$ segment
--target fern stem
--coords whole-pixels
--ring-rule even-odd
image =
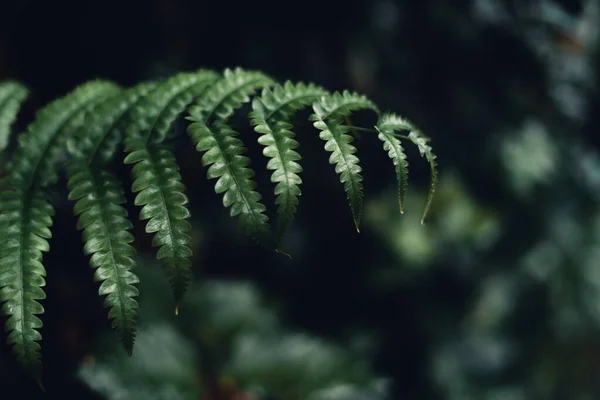
[[[360,127],[352,125],[348,125],[348,127],[352,130],[362,131],[364,132],[377,133],[377,131],[375,129]]]

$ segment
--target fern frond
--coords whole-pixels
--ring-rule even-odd
[[[41,334],[36,330],[43,326],[42,321],[35,315],[44,313],[44,307],[38,302],[46,297],[42,288],[45,284],[46,271],[42,264],[42,252],[49,251],[50,228],[55,210],[48,202],[44,193],[38,189],[28,189],[26,196],[23,190],[6,191],[1,194],[3,214],[0,214],[0,229],[3,233],[0,243],[0,299],[3,303],[2,311],[8,318],[5,324],[5,331],[8,332],[7,342],[13,346],[13,352],[24,370],[39,382],[41,373],[40,346],[37,341],[41,340]]]
[[[124,194],[118,179],[106,171],[91,169],[86,160],[77,160],[71,164],[68,177],[69,200],[75,201],[74,212],[78,219],[77,230],[83,230],[84,254],[91,255],[90,266],[95,269],[94,279],[101,282],[98,294],[107,296],[104,303],[105,307],[110,308],[109,317],[113,319],[112,325],[128,353],[131,354],[135,338],[135,320],[138,304],[134,298],[139,294],[138,289],[133,285],[138,283],[139,279],[132,271],[135,264],[132,258],[136,252],[130,244],[135,239],[129,231],[133,226],[127,218],[127,211],[121,206],[125,201]]]
[[[232,207],[230,213],[232,217],[238,216],[241,227],[252,237],[265,247],[273,248],[268,237],[270,227],[265,213],[266,208],[261,202],[262,197],[255,189],[257,185],[253,179],[255,172],[249,167],[250,159],[243,155],[247,150],[235,131],[231,129],[224,123],[237,109],[250,100],[250,95],[260,88],[264,88],[273,83],[271,79],[262,73],[237,69],[233,70],[225,69],[223,78],[207,90],[190,109],[187,119],[193,122],[186,129],[198,152],[205,152],[202,157],[203,166],[210,166],[207,172],[208,179],[219,178],[214,186],[217,194],[224,193],[223,202],[225,207]]]
[[[404,214],[404,201],[406,194],[408,183],[408,163],[406,160],[406,155],[399,139],[394,136],[394,125],[395,118],[393,114],[387,113],[381,116],[375,128],[378,132],[378,139],[382,141],[383,143],[384,150],[388,152],[388,156],[392,160],[395,170],[398,183],[398,192],[399,208],[401,213]]]
[[[279,245],[287,228],[294,218],[301,193],[299,185],[303,182],[298,174],[302,172],[302,167],[298,162],[302,158],[295,149],[299,147],[299,143],[295,140],[290,119],[297,111],[309,105],[327,92],[323,89],[312,84],[307,86],[302,83],[295,85],[288,81],[283,86],[278,85],[271,89],[267,88],[263,89],[261,96],[253,99],[252,106],[253,110],[249,115],[251,124],[259,135],[258,142],[265,147],[262,153],[270,159],[267,164],[267,169],[274,171],[271,176],[271,182],[277,184],[274,191],[276,198],[275,202],[278,206],[278,224],[276,234],[276,244]]]
[[[21,104],[26,98],[28,94],[28,90],[20,84],[12,81],[0,83],[0,153],[4,151],[8,144],[11,126],[15,120]]]
[[[131,174],[135,177],[132,187],[132,192],[137,193],[134,205],[142,207],[139,216],[140,220],[148,220],[146,227],[146,233],[155,233],[153,238],[152,245],[159,248],[157,258],[164,261],[167,273],[176,302],[179,304],[189,284],[191,277],[191,259],[192,253],[189,246],[191,240],[187,233],[191,228],[187,219],[191,215],[185,206],[188,202],[188,198],[184,193],[185,188],[182,183],[174,155],[167,149],[156,146],[146,146],[139,144],[137,149],[128,154],[125,160],[125,164],[134,164]]]
[[[425,157],[429,163],[431,172],[430,183],[421,222],[423,225],[433,200],[437,182],[437,167],[436,156],[433,152],[432,148],[426,143],[428,139],[423,136],[419,129],[416,128],[412,122],[393,113],[386,113],[380,120],[377,127],[380,132],[387,131],[391,135],[396,131],[409,131],[409,135],[405,137],[418,147],[421,157]]]
[[[331,152],[329,163],[335,166],[336,173],[340,175],[340,181],[344,186],[352,213],[356,229],[358,232],[362,214],[363,200],[362,170],[359,164],[359,160],[356,155],[357,149],[352,145],[353,137],[347,133],[352,129],[344,124],[345,118],[349,117],[354,111],[363,110],[370,110],[378,112],[377,107],[364,96],[344,91],[341,95],[338,91],[332,95],[325,95],[313,103],[313,113],[310,117],[314,127],[321,131],[319,137],[326,142],[324,147],[326,151]]]
[[[218,120],[210,128],[202,122],[196,122],[187,127],[197,151],[204,152],[202,156],[202,166],[208,167],[207,174],[208,179],[218,179],[215,185],[215,192],[219,194],[224,193],[223,202],[224,207],[231,207],[230,214],[233,217],[239,216],[240,225],[250,235],[266,246],[270,247],[268,236],[270,229],[268,222],[268,218],[265,214],[266,208],[260,201],[262,196],[255,190],[256,184],[252,178],[255,172],[248,167],[250,159],[242,154],[247,151],[238,137],[238,133],[231,129],[223,122]]]
[[[136,107],[125,140],[126,164],[134,164],[132,171],[133,181],[132,190],[136,195],[135,204],[143,207],[140,214],[140,219],[147,220],[146,233],[154,233],[153,245],[159,247],[157,258],[164,260],[174,296],[178,305],[181,300],[190,282],[192,252],[189,246],[191,240],[187,233],[191,227],[186,220],[190,215],[187,205],[188,201],[174,155],[160,144],[164,140],[174,121],[187,108],[190,103],[218,78],[217,73],[201,70],[194,73],[180,73],[163,83]]]
[[[35,315],[43,313],[44,309],[38,301],[44,299],[45,271],[42,262],[42,253],[49,250],[50,228],[54,211],[42,189],[57,180],[60,158],[65,142],[82,121],[82,116],[88,108],[118,91],[117,86],[104,82],[92,82],[81,86],[65,97],[51,103],[39,112],[36,119],[28,128],[28,132],[19,136],[19,146],[8,168],[8,177],[2,184],[0,229],[4,234],[0,240],[0,299],[3,303],[3,313],[8,316],[5,328],[8,333],[8,341],[24,369],[36,379],[40,379],[40,366],[39,341],[42,337],[37,330],[42,326],[42,321]]]
[[[423,214],[421,221],[423,225],[426,218],[433,200],[437,182],[437,167],[436,156],[433,152],[431,147],[426,144],[427,140],[419,130],[414,130],[409,133],[408,139],[418,146],[421,156],[426,158],[430,165],[430,185],[425,203]]]

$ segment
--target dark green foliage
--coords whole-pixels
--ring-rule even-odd
[[[3,83],[0,83],[0,152],[4,152],[9,140],[10,128],[15,120],[21,104],[26,98],[28,93],[27,89],[17,82],[7,82]]]
[[[196,97],[203,93],[206,88],[218,78],[217,73],[201,70],[195,73],[181,73],[167,80],[140,102],[133,111],[125,141],[125,149],[128,154],[125,160],[125,164],[133,164],[132,173],[133,178],[132,191],[136,194],[135,205],[142,206],[139,219],[147,220],[146,233],[154,233],[153,246],[159,247],[157,258],[163,259],[175,299],[179,303],[190,281],[192,252],[189,246],[190,238],[187,233],[191,227],[186,220],[190,215],[186,205],[189,201],[184,193],[185,187],[181,181],[174,155],[161,144],[167,136],[174,121]]]
[[[135,199],[135,205],[142,207],[139,216],[140,220],[148,220],[146,227],[146,233],[155,233],[152,245],[159,248],[156,258],[164,260],[168,276],[176,301],[180,301],[190,281],[191,253],[189,246],[190,239],[187,233],[190,229],[190,224],[185,220],[191,215],[185,205],[189,201],[184,193],[184,189],[175,159],[172,153],[168,149],[149,146],[131,152],[124,161],[128,163],[135,163],[132,170],[132,174],[135,178],[132,189],[137,195]]]
[[[437,168],[436,157],[431,148],[427,143],[427,139],[422,134],[410,121],[395,114],[391,113],[387,113],[381,116],[376,127],[379,133],[379,137],[384,143],[384,148],[392,159],[396,168],[396,172],[399,184],[399,200],[401,213],[403,210],[403,204],[407,183],[408,165],[406,161],[406,157],[398,139],[394,136],[394,132],[399,131],[409,131],[409,135],[404,137],[417,146],[422,157],[426,158],[430,165],[431,175],[431,181],[425,204],[424,210],[421,223],[424,223],[428,212],[432,202],[437,180]]]
[[[236,69],[235,71],[226,70],[223,78],[205,93],[190,110],[188,120],[193,121],[188,128],[188,132],[198,152],[206,152],[202,157],[202,166],[209,167],[206,174],[209,179],[218,178],[214,190],[218,194],[224,193],[223,206],[231,207],[230,216],[238,216],[243,229],[261,244],[272,248],[268,235],[270,228],[265,214],[266,208],[261,202],[262,196],[255,191],[256,183],[253,179],[254,171],[249,168],[250,159],[243,155],[247,150],[240,139],[235,137],[238,133],[228,127],[225,123],[235,110],[250,100],[250,96],[256,89],[271,84],[272,80],[263,74]]]
[[[38,379],[40,371],[40,314],[45,311],[39,301],[44,299],[45,272],[42,253],[50,250],[53,210],[45,191],[56,184],[63,167],[67,165],[69,197],[78,220],[76,229],[82,231],[83,253],[90,256],[89,263],[116,333],[130,355],[134,346],[137,308],[138,278],[133,271],[135,267],[132,226],[125,207],[124,184],[135,194],[134,204],[140,208],[139,219],[145,221],[145,231],[153,235],[152,245],[157,248],[156,258],[164,265],[177,305],[182,301],[192,277],[191,246],[188,201],[175,155],[167,141],[175,138],[172,125],[187,112],[187,132],[198,152],[209,179],[216,179],[215,192],[223,195],[223,204],[248,234],[269,249],[278,251],[286,229],[293,221],[301,192],[301,157],[291,122],[298,110],[312,106],[310,119],[318,130],[346,192],[357,230],[361,219],[363,198],[362,170],[350,134],[349,118],[354,111],[369,110],[379,113],[377,107],[364,96],[348,92],[329,94],[323,89],[310,84],[277,83],[263,73],[237,69],[220,74],[204,70],[179,74],[161,82],[148,82],[123,90],[113,84],[99,81],[87,83],[41,110],[26,132],[17,137],[18,146],[6,168],[7,174],[1,184],[0,219],[0,298],[7,321],[8,340],[24,369]],[[405,120],[388,113],[381,116],[375,129],[360,128],[378,135],[396,168],[401,210],[407,179],[407,162],[398,138],[405,138],[415,144],[431,164],[432,182],[425,209],[429,208],[436,181],[435,157],[422,134]],[[255,173],[244,143],[230,121],[234,112],[250,101],[253,106],[248,118],[267,159],[277,207],[277,227],[273,235],[262,196],[254,179]],[[0,84],[0,143],[8,137],[7,128],[12,122],[26,91],[16,83]],[[131,165],[131,182],[122,182],[112,171],[114,161]],[[408,137],[396,134],[409,129]]]
[[[75,200],[74,213],[79,216],[77,228],[83,231],[83,253],[90,256],[90,267],[95,268],[94,279],[101,282],[99,294],[106,295],[105,306],[110,308],[109,317],[113,319],[113,325],[122,341],[127,352],[131,354],[135,335],[135,321],[137,302],[133,298],[139,294],[134,284],[138,283],[138,277],[130,271],[135,264],[132,258],[136,251],[130,244],[135,239],[129,231],[132,227],[125,210],[121,205],[125,201],[120,182],[111,174],[105,171],[91,169],[87,163],[77,160],[70,166],[68,186],[70,191],[68,200]]]
[[[252,103],[253,110],[249,116],[256,132],[260,134],[258,142],[265,147],[263,154],[270,158],[266,168],[274,171],[271,176],[271,182],[276,183],[275,192],[279,218],[277,229],[276,240],[278,245],[282,238],[285,230],[294,218],[301,193],[299,186],[302,182],[298,174],[303,170],[299,163],[301,156],[295,149],[300,145],[294,138],[295,133],[290,129],[294,128],[289,121],[298,110],[310,105],[321,96],[325,94],[325,90],[310,84],[306,86],[301,83],[294,85],[288,81],[284,86],[278,85],[271,89],[265,88],[260,97],[256,97]]]
[[[3,313],[8,316],[5,329],[8,333],[8,340],[21,364],[34,378],[39,379],[40,367],[39,341],[42,337],[37,330],[42,327],[42,322],[36,315],[45,311],[38,301],[44,299],[45,269],[42,263],[42,253],[50,249],[48,241],[52,236],[49,228],[52,224],[53,208],[46,196],[44,189],[57,180],[60,161],[64,153],[66,141],[82,123],[85,110],[118,90],[112,83],[92,82],[82,86],[64,98],[55,101],[39,112],[35,121],[28,127],[28,131],[19,136],[19,146],[11,162],[7,167],[8,176],[2,183],[2,197],[0,221],[0,229],[4,234],[0,240],[0,299],[3,303]]]
[[[335,164],[335,170],[340,176],[340,180],[344,186],[354,219],[356,230],[359,231],[360,220],[362,215],[363,199],[362,170],[359,164],[359,159],[355,154],[358,150],[352,145],[353,137],[347,133],[352,129],[344,124],[345,118],[351,115],[353,111],[364,109],[370,109],[377,112],[376,106],[364,96],[346,91],[342,94],[336,93],[324,96],[313,105],[314,114],[309,118],[314,122],[314,126],[321,131],[319,137],[325,141],[325,150],[332,153],[329,159],[330,164]]]

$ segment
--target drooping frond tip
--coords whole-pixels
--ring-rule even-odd
[[[301,156],[296,150],[300,144],[293,138],[295,137],[290,120],[299,110],[310,105],[316,100],[325,94],[325,90],[312,84],[306,85],[299,83],[295,85],[288,81],[283,85],[277,85],[272,88],[264,88],[260,97],[255,97],[252,103],[252,111],[249,115],[251,124],[259,135],[258,141],[264,148],[262,154],[268,158],[267,169],[272,170],[271,182],[276,184],[275,191],[278,219],[276,237],[275,242],[279,245],[287,228],[294,218],[301,193],[299,186],[302,182],[299,175],[302,171],[300,164]],[[279,248],[280,253],[288,255]]]
[[[188,120],[193,121],[186,130],[198,152],[202,153],[202,165],[208,168],[207,173],[208,179],[217,179],[214,190],[218,194],[223,193],[223,206],[231,207],[230,214],[233,218],[238,216],[241,227],[260,244],[268,248],[273,248],[269,235],[270,227],[260,193],[255,190],[257,185],[253,178],[256,172],[249,167],[250,159],[244,154],[247,150],[237,132],[227,125],[227,120],[234,111],[250,100],[250,96],[258,89],[272,84],[272,79],[258,72],[239,69],[224,71],[223,78],[210,87],[189,111]]]
[[[417,146],[422,157],[425,157],[429,163],[431,172],[430,184],[421,221],[421,224],[424,224],[432,203],[437,183],[437,169],[436,156],[433,152],[432,148],[427,144],[427,140],[417,128],[408,120],[393,113],[385,113],[380,118],[376,127],[379,133],[379,137],[384,143],[384,147],[396,167],[396,172],[399,185],[399,200],[401,212],[402,212],[407,183],[408,166],[404,152],[400,144],[400,140],[395,136],[395,132],[408,131],[408,136],[401,136]]]
[[[337,92],[332,95],[324,95],[312,104],[314,113],[309,117],[315,127],[320,131],[319,136],[325,143],[325,150],[331,153],[329,163],[335,166],[335,172],[340,175],[340,180],[346,192],[357,232],[360,232],[360,222],[362,214],[363,200],[362,169],[359,164],[359,159],[356,155],[357,149],[352,144],[354,138],[347,133],[352,129],[344,122],[354,111],[363,110],[371,110],[378,113],[377,107],[367,97],[345,91],[341,93]]]
[[[426,158],[430,165],[430,184],[425,204],[423,215],[421,220],[421,224],[424,224],[432,203],[434,194],[436,189],[437,179],[437,164],[436,160],[437,156],[433,153],[432,148],[426,144],[427,138],[423,137],[420,131],[416,130],[409,133],[409,139],[418,146],[421,156]]]

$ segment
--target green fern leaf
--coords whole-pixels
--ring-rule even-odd
[[[332,95],[325,95],[313,103],[314,114],[309,117],[313,122],[314,127],[321,131],[319,137],[325,141],[325,150],[331,152],[329,163],[335,166],[336,173],[340,175],[340,181],[344,186],[353,216],[356,229],[358,232],[362,214],[363,202],[362,170],[359,164],[359,160],[356,155],[357,149],[352,145],[353,137],[347,133],[352,129],[343,122],[355,111],[366,109],[378,112],[376,106],[364,96],[344,91],[341,95],[338,91]]]
[[[4,329],[8,332],[8,343],[13,345],[13,350],[24,370],[40,381],[40,366],[39,341],[42,337],[37,330],[43,325],[37,315],[45,311],[38,301],[44,299],[45,270],[42,264],[42,253],[49,250],[50,228],[54,211],[43,191],[43,187],[56,181],[60,164],[61,150],[68,138],[82,121],[82,117],[87,109],[117,92],[117,86],[103,82],[92,82],[81,86],[65,97],[55,101],[39,112],[36,119],[29,127],[28,132],[19,136],[19,147],[8,168],[8,178],[2,182],[0,229],[4,234],[0,240],[0,299],[3,303],[3,312],[8,318]]]
[[[143,220],[148,220],[146,227],[146,233],[155,233],[152,243],[154,247],[159,247],[157,258],[164,261],[175,300],[179,304],[188,287],[191,277],[191,259],[192,253],[189,246],[191,240],[187,233],[191,227],[187,219],[191,215],[185,206],[188,202],[174,156],[169,150],[158,146],[146,146],[139,144],[137,149],[128,154],[125,160],[125,164],[134,164],[132,171],[134,178],[132,190],[136,194],[135,205],[142,207],[139,218]]]
[[[192,252],[189,246],[191,240],[187,233],[191,227],[186,220],[190,215],[187,205],[188,200],[184,193],[185,187],[181,181],[173,154],[160,144],[165,138],[175,120],[197,96],[204,92],[206,88],[219,77],[216,73],[202,70],[194,73],[181,73],[169,79],[162,84],[136,107],[125,140],[125,150],[128,154],[125,160],[125,164],[134,164],[132,171],[133,181],[132,191],[137,194],[135,204],[143,207],[139,219],[147,220],[146,233],[154,233],[153,244],[159,248],[157,257],[164,260],[174,296],[178,305],[189,285],[191,273],[191,260]]]
[[[243,70],[239,68],[233,70],[225,69],[223,78],[207,90],[190,109],[187,119],[193,122],[186,128],[198,152],[206,152],[202,157],[203,166],[211,166],[207,172],[208,179],[219,178],[214,186],[217,194],[224,193],[223,202],[225,207],[232,207],[230,213],[232,217],[238,216],[242,228],[262,245],[268,248],[273,248],[268,237],[270,229],[268,222],[268,218],[265,214],[266,208],[261,202],[261,195],[254,190],[257,185],[253,179],[255,172],[249,167],[250,159],[243,155],[247,150],[235,132],[224,123],[237,109],[250,100],[249,96],[257,90],[274,83],[269,77],[258,72]]]
[[[263,154],[270,159],[267,165],[267,169],[274,171],[271,176],[271,182],[276,183],[275,192],[276,198],[275,202],[278,206],[278,223],[276,237],[277,246],[281,241],[285,231],[294,218],[301,193],[299,185],[303,182],[298,174],[302,172],[302,168],[298,162],[302,158],[295,149],[300,145],[295,139],[290,119],[297,111],[309,105],[327,92],[323,89],[310,84],[307,86],[302,83],[295,85],[287,81],[284,86],[278,85],[272,89],[264,88],[260,98],[256,97],[252,103],[253,110],[249,115],[251,124],[259,135],[258,142],[264,146]]]
[[[437,167],[436,156],[433,152],[431,147],[426,144],[427,140],[419,130],[412,130],[408,137],[412,142],[418,146],[421,156],[426,158],[430,165],[430,184],[421,221],[422,224],[424,224],[433,200],[437,182]]]
[[[427,144],[427,140],[419,130],[408,120],[392,113],[388,113],[380,119],[378,126],[378,130],[387,132],[391,135],[396,131],[409,131],[409,135],[405,137],[417,146],[422,157],[425,157],[429,163],[431,172],[430,184],[421,221],[423,225],[432,203],[437,182],[437,167],[436,156],[433,152],[431,147]]]
[[[99,295],[106,295],[104,306],[110,308],[109,317],[113,319],[113,326],[128,353],[132,353],[135,336],[135,318],[138,305],[134,297],[139,294],[138,289],[133,285],[138,283],[139,279],[132,271],[135,264],[132,258],[136,252],[129,243],[133,242],[133,236],[129,231],[133,226],[127,218],[127,212],[121,205],[125,200],[123,191],[117,178],[108,172],[92,170],[85,159],[72,162],[70,167],[68,180],[69,200],[75,200],[74,212],[78,217],[77,229],[83,230],[84,254],[91,255],[90,266],[95,269],[94,279],[102,282],[99,291]]]
[[[375,128],[379,132],[378,137],[383,143],[384,150],[388,152],[388,156],[392,160],[395,170],[398,183],[398,196],[400,212],[404,214],[404,201],[406,194],[408,183],[408,163],[406,160],[406,155],[400,141],[394,134],[395,126],[395,115],[388,113],[381,116]]]
[[[84,252],[90,256],[90,267],[95,269],[95,280],[101,282],[98,294],[107,296],[104,303],[109,310],[109,318],[113,319],[113,327],[128,353],[131,355],[135,338],[135,321],[138,303],[133,298],[139,293],[133,285],[139,281],[132,271],[135,266],[133,258],[134,249],[128,244],[134,240],[130,230],[132,226],[127,217],[127,212],[123,205],[125,201],[120,184],[115,175],[105,169],[105,165],[114,157],[117,146],[121,141],[124,122],[130,111],[143,97],[156,87],[156,83],[142,83],[97,106],[89,113],[86,123],[69,143],[69,149],[73,157],[68,175],[69,200],[78,200],[74,205],[74,213],[78,218],[78,228],[83,230]]]
[[[254,190],[257,184],[252,179],[254,171],[248,167],[250,159],[242,154],[247,151],[241,141],[236,137],[238,133],[229,128],[224,122],[218,120],[210,128],[201,122],[196,122],[190,125],[188,129],[197,151],[204,152],[202,156],[202,163],[204,167],[208,167],[207,174],[208,179],[218,179],[215,186],[215,192],[219,194],[224,193],[223,201],[224,207],[231,207],[230,215],[234,217],[239,216],[239,220],[242,227],[251,236],[258,240],[262,244],[271,247],[268,238],[269,229],[268,218],[265,214],[266,208],[260,201],[262,196]]]
[[[4,151],[8,144],[11,126],[15,120],[21,104],[27,96],[28,92],[26,88],[20,84],[16,82],[9,81],[9,82],[0,83],[0,152]]]

